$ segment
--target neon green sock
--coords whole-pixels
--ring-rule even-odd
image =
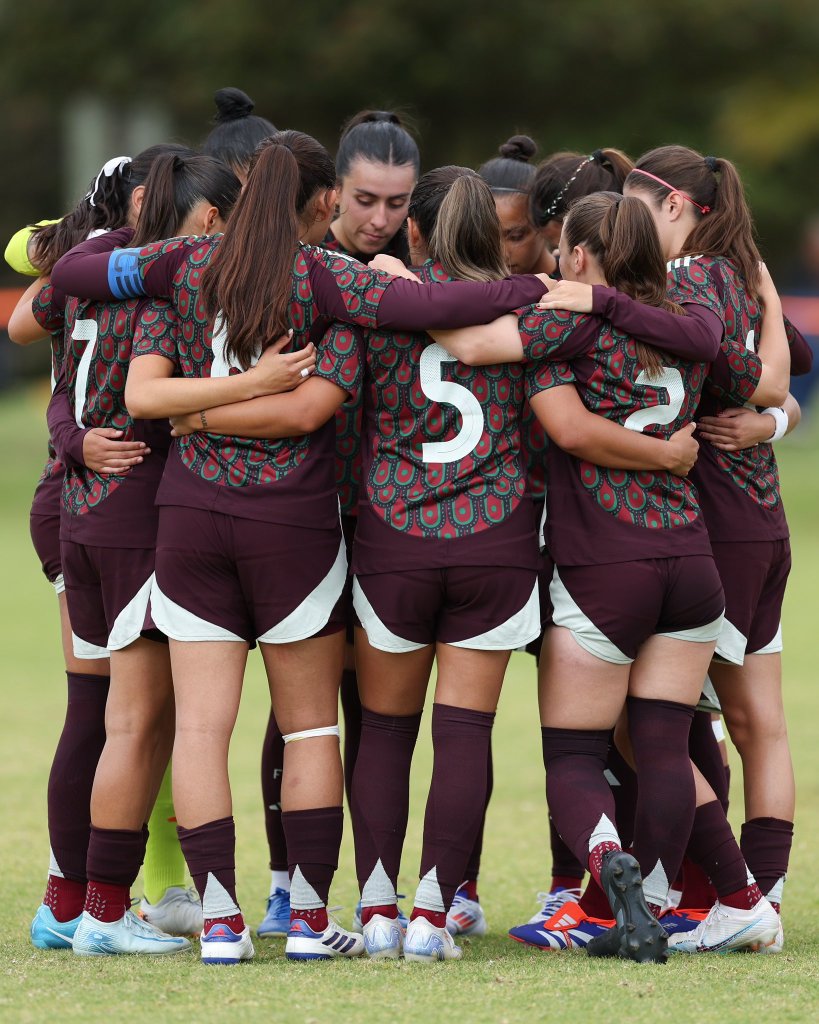
[[[143,889],[145,898],[152,904],[158,903],[165,894],[168,888],[173,886],[184,887],[186,879],[186,866],[178,838],[172,798],[172,773],[169,765],[164,777],[148,824],[149,836],[143,868]]]

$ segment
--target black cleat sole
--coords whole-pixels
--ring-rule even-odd
[[[617,850],[605,855],[601,875],[602,886],[608,898],[617,923],[615,927],[591,940],[586,948],[589,956],[596,957],[619,957],[641,962],[665,963],[667,959],[667,935],[649,909],[645,900],[639,866],[635,858],[626,852]]]

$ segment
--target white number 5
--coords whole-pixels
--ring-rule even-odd
[[[623,424],[626,428],[642,433],[646,427],[654,425],[663,425],[672,423],[678,416],[685,398],[685,390],[681,372],[674,368],[662,367],[659,375],[649,376],[646,370],[641,371],[634,384],[648,387],[666,389],[669,402],[640,409],[631,414]]]
[[[481,406],[476,397],[464,386],[450,381],[443,381],[441,375],[442,363],[457,361],[441,346],[434,342],[422,351],[420,361],[420,381],[422,393],[432,401],[453,406],[462,414],[462,427],[456,436],[446,441],[422,443],[422,458],[425,463],[451,463],[466,457],[476,448],[484,432],[484,421]]]

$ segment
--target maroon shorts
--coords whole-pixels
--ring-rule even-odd
[[[460,566],[442,569],[421,569],[388,573],[355,575],[353,591],[355,610],[373,647],[394,653],[406,653],[439,642],[472,649],[511,650],[524,646],[540,634],[540,609],[536,571],[517,567]]]
[[[348,570],[341,529],[319,530],[257,521],[194,508],[163,506],[160,511],[156,556],[156,578],[152,600],[152,613],[157,626],[172,639],[183,641],[232,641],[286,643],[337,632],[345,627],[341,600]]]
[[[540,609],[542,629],[540,635],[526,646],[525,650],[539,661],[543,638],[543,630],[547,624],[551,623],[553,611],[550,594],[550,586],[554,569],[554,562],[546,548],[541,553],[542,564],[538,574],[540,601]],[[542,540],[542,523],[544,508],[544,501],[540,499],[535,499],[534,503],[536,519],[538,526],[538,537]]]
[[[554,608],[553,623],[569,629],[580,646],[602,660],[617,664],[629,664],[634,660],[641,645],[653,635],[659,634],[693,642],[711,643],[719,636],[725,603],[723,589],[713,559],[709,556],[693,555],[684,557],[649,559],[601,565],[555,567],[550,592]]]
[[[360,624],[355,613],[352,594],[353,577],[349,567],[352,563],[352,548],[358,519],[357,515],[341,514],[341,523],[345,544],[348,567],[347,577],[342,597],[342,604],[344,613],[347,643],[354,643],[354,627]]]
[[[712,544],[715,562],[724,586],[726,600],[725,621],[717,643],[716,653],[720,660],[741,666],[746,654],[778,653],[782,650],[781,613],[787,581],[791,566],[791,555],[789,539],[766,541]]]
[[[61,498],[64,474],[61,467],[49,475],[43,477],[37,485],[30,514],[30,532],[35,551],[41,563],[42,570],[48,581],[54,585],[58,594],[64,591],[59,535]]]
[[[67,602],[73,635],[75,657],[82,658],[106,657],[108,652],[123,649],[143,635],[153,639],[160,639],[151,619],[150,600],[153,581],[155,554],[154,549],[97,547],[64,540],[61,545]]]

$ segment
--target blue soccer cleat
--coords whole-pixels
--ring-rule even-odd
[[[202,963],[206,965],[231,965],[252,959],[255,952],[251,938],[249,928],[245,927],[241,933],[236,933],[226,924],[222,922],[215,922],[207,931],[202,933],[200,944]]]
[[[287,936],[290,926],[290,894],[288,890],[277,887],[267,900],[266,915],[257,930],[257,935],[261,938]]]
[[[509,934],[511,938],[526,945],[548,951],[563,951],[586,947],[592,939],[605,932],[613,925],[614,921],[594,918],[590,918],[576,902],[567,901],[561,903],[551,917],[544,920],[540,915],[536,915],[527,923],[510,929]]]
[[[171,936],[161,931],[129,910],[116,922],[100,922],[84,911],[74,935],[73,948],[75,954],[83,956],[101,956],[139,954],[152,955],[166,955],[179,953],[190,948],[190,943],[186,938]]]
[[[68,949],[72,948],[73,937],[80,922],[82,914],[67,922],[58,922],[49,907],[43,903],[38,909],[31,923],[30,934],[32,945],[39,949]]]

